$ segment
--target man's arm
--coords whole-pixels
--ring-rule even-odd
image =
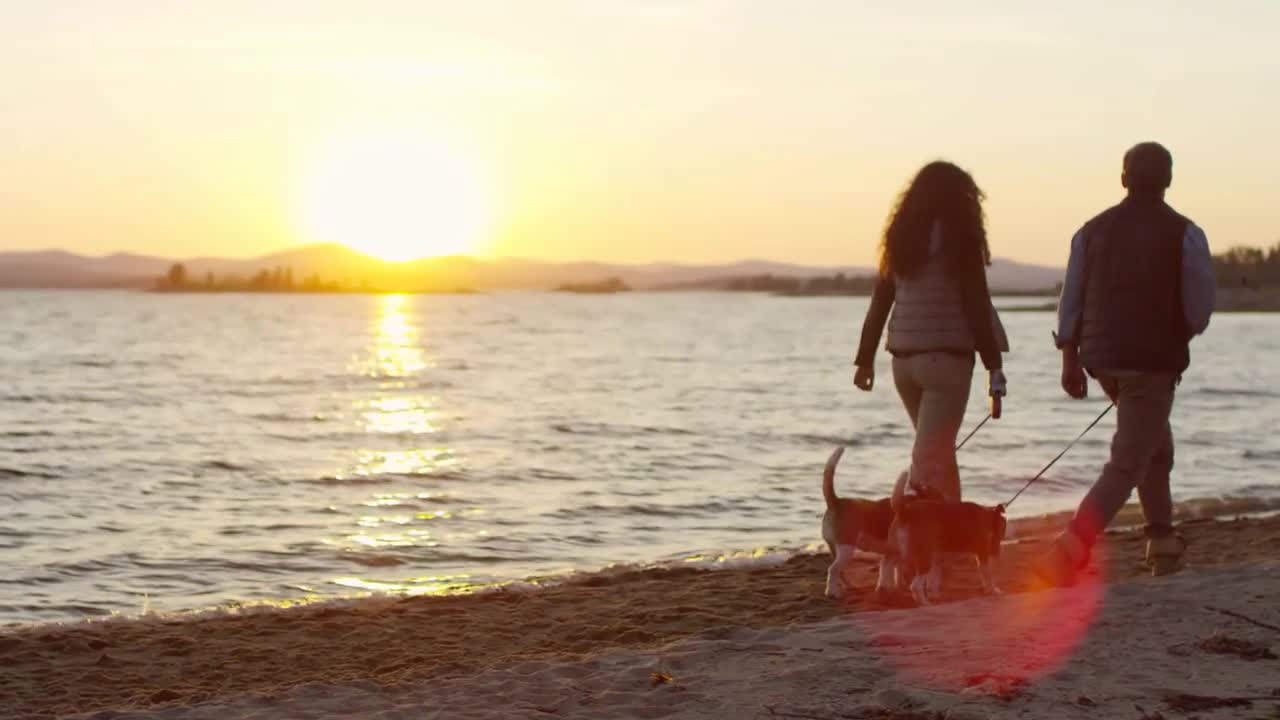
[[[1066,272],[1058,304],[1058,327],[1055,336],[1058,347],[1065,350],[1068,346],[1073,349],[1078,347],[1079,339],[1078,334],[1083,313],[1085,248],[1083,229],[1073,236]]]
[[[1083,312],[1085,280],[1084,274],[1085,254],[1084,229],[1073,235],[1066,274],[1058,305],[1058,329],[1054,336],[1056,344],[1062,352],[1061,386],[1069,396],[1078,399],[1086,397],[1088,382],[1079,360],[1079,333]]]
[[[1207,329],[1216,301],[1216,280],[1210,248],[1204,231],[1193,223],[1188,223],[1183,242],[1182,277],[1182,288],[1183,308],[1188,328],[1192,336],[1201,334]]]

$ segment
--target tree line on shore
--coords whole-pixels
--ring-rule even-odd
[[[264,269],[249,277],[231,274],[219,276],[207,271],[203,276],[190,274],[183,263],[174,263],[165,275],[156,280],[154,290],[165,292],[373,292],[366,282],[354,288],[348,284],[323,280],[315,273],[297,281],[292,267]],[[721,286],[724,290],[742,292],[765,292],[788,295],[870,295],[876,283],[875,274],[853,275],[839,273],[831,276],[796,277],[767,274],[729,278]],[[1280,242],[1268,248],[1237,246],[1213,256],[1214,271],[1219,287],[1280,288]],[[594,284],[582,286],[593,291],[618,291],[628,289],[620,280],[611,278],[607,286],[597,289]],[[584,291],[575,285],[559,288],[563,290]],[[1050,294],[1056,289],[1047,287],[1041,294]]]
[[[1268,248],[1238,246],[1214,256],[1214,269],[1219,287],[1243,287],[1266,288],[1280,287],[1280,242]]]
[[[875,275],[853,276],[840,273],[833,276],[803,277],[778,276],[769,274],[732,278],[725,285],[726,290],[742,292],[767,292],[781,294],[805,294],[824,295],[828,294],[869,295],[875,287],[876,279]]]
[[[164,276],[157,279],[154,290],[165,292],[339,292],[344,289],[339,283],[321,280],[318,274],[313,273],[300,281],[296,281],[292,267],[277,267],[269,270],[264,269],[247,278],[236,275],[217,276],[211,272],[206,272],[202,277],[190,275],[183,263],[174,263]]]
[[[733,278],[725,283],[724,288],[731,291],[754,292],[766,292],[791,295],[871,295],[877,279],[874,274],[848,276],[842,273],[832,276],[806,277],[790,277],[767,274]],[[1213,256],[1213,267],[1219,287],[1280,288],[1280,242],[1269,248],[1238,246]],[[1046,288],[1042,291],[1022,294],[1056,294],[1061,284],[1054,288]]]

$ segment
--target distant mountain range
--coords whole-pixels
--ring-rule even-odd
[[[866,275],[875,271],[865,267],[821,267],[753,260],[714,265],[663,263],[631,265],[584,262],[551,262],[517,259],[482,260],[461,256],[432,258],[395,264],[366,256],[343,246],[330,244],[303,246],[250,259],[199,257],[180,260],[123,253],[101,256],[85,256],[59,250],[0,253],[0,288],[148,288],[176,262],[183,263],[188,278],[198,282],[208,274],[249,278],[260,271],[287,267],[297,279],[313,276],[350,287],[370,287],[401,291],[469,289],[549,289],[569,283],[594,282],[616,277],[634,289],[721,289],[731,278],[764,275],[791,277],[812,277],[837,274]],[[1023,292],[1051,288],[1061,280],[1062,269],[997,259],[988,270],[989,282],[994,291]]]

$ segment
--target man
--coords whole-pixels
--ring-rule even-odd
[[[1172,156],[1163,146],[1151,142],[1138,144],[1125,153],[1121,180],[1129,195],[1120,203],[1087,222],[1074,237],[1059,306],[1057,345],[1062,353],[1062,388],[1077,400],[1087,396],[1086,370],[1116,404],[1117,420],[1109,461],[1046,558],[1037,566],[1037,574],[1050,585],[1068,584],[1087,562],[1090,548],[1137,488],[1146,523],[1147,559],[1154,576],[1180,570],[1186,542],[1173,531],[1170,483],[1174,445],[1169,419],[1175,390],[1190,362],[1189,341],[1206,330],[1214,304],[1216,287],[1208,243],[1203,230],[1165,204],[1164,195],[1172,180]]]

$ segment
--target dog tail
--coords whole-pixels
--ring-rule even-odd
[[[835,471],[844,451],[844,447],[837,447],[830,456],[826,464],[823,474],[823,482],[822,486],[823,494],[827,508],[830,509],[834,508],[839,499],[835,491],[834,484]]]

